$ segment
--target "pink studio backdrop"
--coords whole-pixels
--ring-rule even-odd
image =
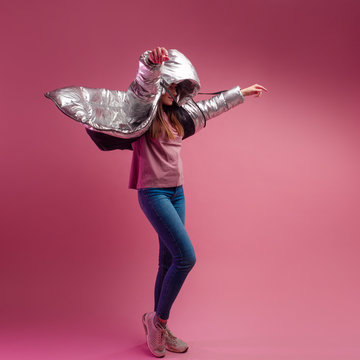
[[[152,310],[158,247],[157,237],[138,205],[136,191],[127,189],[131,157],[131,151],[100,152],[81,126],[64,115],[42,93],[56,88],[73,85],[125,90],[136,75],[139,54],[158,45],[179,50],[189,57],[198,71],[204,92],[261,84],[268,89],[260,98],[246,97],[244,104],[208,122],[207,127],[183,143],[184,185],[187,206],[186,225],[197,255],[197,263],[187,279],[172,309],[169,324],[193,347],[182,358],[197,359],[262,359],[359,358],[360,310],[359,266],[360,154],[359,129],[359,2],[353,1],[204,1],[161,2],[157,1],[35,1],[2,1],[0,5],[1,29],[1,234],[0,357],[6,359],[82,359],[91,352],[92,359],[149,358],[140,318],[143,313]],[[56,334],[70,346],[52,346],[51,334]]]

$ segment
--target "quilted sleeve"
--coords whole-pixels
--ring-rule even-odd
[[[146,50],[140,57],[138,70],[135,78],[129,87],[129,90],[134,93],[137,97],[145,102],[153,102],[159,90],[160,86],[160,82],[161,74],[160,70],[161,64],[154,64],[149,60],[149,56],[150,50]]]

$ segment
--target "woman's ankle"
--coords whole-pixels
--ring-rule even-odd
[[[167,324],[167,320],[162,319],[156,314],[155,313],[154,320],[154,324],[158,323],[160,325],[164,328],[165,328]]]

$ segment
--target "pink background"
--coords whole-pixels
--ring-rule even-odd
[[[130,151],[100,152],[81,126],[64,115],[42,93],[61,87],[75,85],[125,90],[136,75],[139,54],[158,45],[179,50],[188,56],[196,68],[205,92],[262,84],[270,91],[259,98],[247,97],[244,104],[210,121],[204,130],[184,142],[182,151],[187,209],[187,228],[197,255],[197,262],[173,306],[169,324],[174,333],[190,344],[188,353],[179,355],[167,353],[169,359],[360,359],[359,219],[360,204],[359,79],[359,2],[355,0],[323,1],[285,0],[165,2],[159,1],[23,1],[1,1],[0,7],[1,47],[1,234],[0,359],[150,359],[140,315],[152,309],[158,247],[157,237],[138,205],[136,191],[127,189],[131,157]]]

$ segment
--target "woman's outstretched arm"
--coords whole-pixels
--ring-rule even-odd
[[[261,96],[261,91],[269,91],[260,85],[256,84],[246,88],[242,89],[238,86],[226,91],[224,91],[208,99],[197,102],[193,101],[189,101],[182,106],[188,113],[194,122],[195,132],[197,132],[206,126],[206,121],[225,112],[238,105],[244,102],[246,96],[254,95]]]
[[[226,111],[227,111],[236,106],[243,103],[245,101],[244,96],[240,87],[237,86],[229,90],[224,91],[208,99],[196,102],[196,104],[205,118],[206,121],[221,114]]]
[[[242,90],[239,86],[237,86],[227,91],[222,92],[206,100],[200,101],[196,103],[205,116],[206,120],[210,119],[223,113],[238,105],[243,103],[245,100],[245,96],[255,95],[260,96],[263,90],[268,91],[263,86],[256,84]]]

